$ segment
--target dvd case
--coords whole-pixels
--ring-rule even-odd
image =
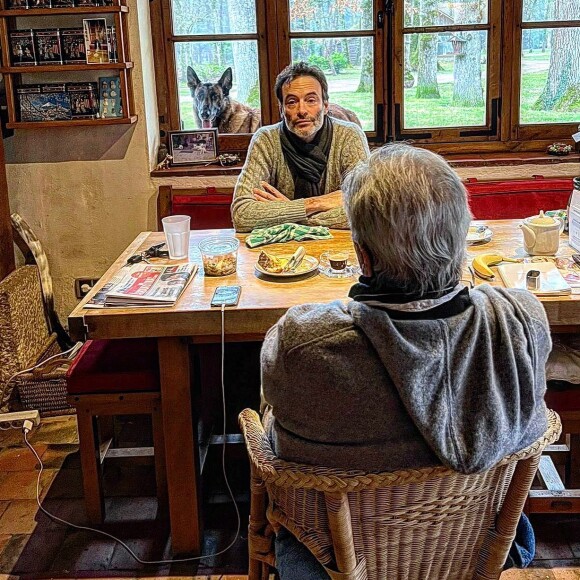
[[[71,29],[61,29],[61,39],[63,60],[64,64],[75,64],[86,63],[86,53],[83,29],[79,28],[75,28]]]
[[[98,90],[97,83],[93,82],[85,83],[67,83],[66,88],[70,98],[72,118],[79,118],[92,119],[97,118],[99,113],[98,98]]]
[[[28,29],[24,30],[17,30],[10,32],[11,57],[13,66],[28,66],[37,64],[34,42],[34,33],[32,29]]]
[[[63,64],[61,41],[61,37],[59,29],[38,29],[34,31],[36,43],[38,65]]]
[[[25,85],[16,88],[20,109],[20,120],[24,122],[27,121],[42,121],[65,120],[71,119],[71,111],[70,100],[63,84],[47,84],[45,85]]]

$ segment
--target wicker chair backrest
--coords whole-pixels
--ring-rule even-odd
[[[470,475],[460,474],[443,467],[437,467],[382,473],[345,472],[335,469],[285,462],[275,456],[255,412],[245,409],[239,418],[252,464],[253,494],[259,496],[261,486],[265,486],[269,497],[267,519],[274,530],[283,525],[308,548],[326,568],[331,578],[407,580],[444,579],[498,578],[515,532],[515,528],[543,448],[558,438],[561,428],[559,417],[550,410],[548,431],[530,447],[507,457],[488,471]],[[259,545],[258,536],[265,534],[257,511],[252,511],[250,527],[250,556],[252,560],[252,544]],[[262,547],[260,560],[269,561]]]
[[[54,339],[49,332],[45,316],[38,270],[37,266],[24,266],[17,269],[0,282],[0,410],[4,407],[9,395],[10,388],[6,388],[6,382],[17,372],[35,364]]]

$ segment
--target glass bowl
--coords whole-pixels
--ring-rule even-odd
[[[225,276],[236,272],[237,266],[237,254],[239,246],[239,242],[236,238],[227,236],[214,236],[202,240],[199,244],[204,270],[206,276]]]

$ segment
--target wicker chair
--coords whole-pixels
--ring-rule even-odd
[[[11,377],[22,370],[29,368],[48,357],[61,352],[56,334],[49,331],[43,304],[38,268],[34,266],[28,265],[17,269],[0,282],[0,411],[14,410],[23,404],[27,408],[58,412],[61,408],[68,408],[66,401],[66,387],[64,379],[64,371],[58,368],[52,368],[48,371],[43,368],[25,375],[20,375],[14,380],[10,381]],[[20,395],[20,400],[16,400],[15,394]]]
[[[507,457],[488,471],[472,475],[463,475],[442,467],[436,467],[374,474],[303,465],[279,460],[274,454],[256,412],[246,408],[239,417],[251,463],[251,507],[249,529],[249,580],[266,579],[275,562],[273,544],[274,532],[283,526],[308,548],[325,568],[331,579],[354,580],[498,579],[515,534],[516,527],[543,448],[558,438],[561,427],[558,415],[550,410],[548,429],[541,438],[528,448]]]

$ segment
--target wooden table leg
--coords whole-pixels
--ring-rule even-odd
[[[200,505],[197,433],[194,429],[191,407],[191,390],[188,345],[185,339],[177,337],[158,338],[161,386],[161,394],[166,461],[169,509],[173,554],[199,554],[201,549]]]

